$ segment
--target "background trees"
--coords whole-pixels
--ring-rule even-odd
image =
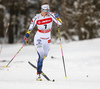
[[[64,24],[63,25],[64,28],[62,29],[67,28],[65,31],[66,31],[66,34],[67,32],[72,39],[73,39],[73,36],[71,35],[77,35],[79,40],[87,39],[91,39],[97,37],[99,37],[100,35],[98,33],[100,25],[100,6],[97,5],[100,5],[100,0],[63,0],[62,9],[63,9],[62,16]]]
[[[8,32],[7,41],[9,43],[14,43],[21,42],[28,28],[31,21],[32,17],[34,17],[36,13],[40,13],[40,11],[41,3],[46,2],[48,2],[50,5],[52,13],[53,12],[57,12],[59,13],[62,20],[63,20],[63,24],[60,29],[61,29],[61,33],[62,37],[63,37],[67,40],[80,40],[91,39],[96,38],[100,36],[100,0],[0,0],[0,42],[2,42],[2,39],[4,36],[5,31],[7,23],[9,22],[10,24]],[[58,38],[57,29],[56,23],[54,23],[53,27],[52,36],[55,40]],[[33,42],[33,38],[34,35],[37,29],[35,27],[30,37],[31,39],[29,39],[29,43]]]

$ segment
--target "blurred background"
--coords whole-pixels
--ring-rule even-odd
[[[27,31],[30,24],[32,18],[37,14],[41,12],[41,4],[45,2],[49,3],[51,12],[58,12],[63,22],[63,24],[60,28],[61,32],[61,35],[63,39],[69,42],[71,41],[75,41],[91,39],[98,38],[100,37],[100,0],[0,0],[0,43],[2,43],[4,39],[7,27],[8,22],[9,24],[9,26],[5,41],[7,43],[13,44],[14,43],[21,43]],[[52,34],[52,42],[54,43],[58,38],[57,26],[55,22],[53,25]],[[29,41],[29,44],[33,44],[33,38],[37,30],[36,26],[31,33]]]

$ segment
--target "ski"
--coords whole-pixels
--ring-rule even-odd
[[[49,79],[45,73],[43,73],[43,70],[41,73],[43,77],[49,81],[50,81],[54,82],[55,80],[54,79],[52,80]],[[28,62],[31,66],[37,70],[37,67],[35,65],[28,61]]]

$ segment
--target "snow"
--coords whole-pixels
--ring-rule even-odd
[[[67,74],[67,79],[65,79],[63,65],[61,53],[60,44],[51,44],[51,49],[48,56],[44,61],[43,70],[46,75],[52,80],[53,79],[55,79],[55,82],[48,81],[43,77],[42,76],[43,81],[36,81],[36,76],[37,78],[36,71],[36,70],[29,65],[28,62],[29,61],[36,65],[37,57],[38,57],[34,46],[32,45],[26,45],[15,58],[7,68],[4,68],[5,64],[6,66],[7,64],[20,48],[21,48],[22,44],[5,44],[0,55],[0,89],[100,89],[100,38],[97,39],[81,41],[76,41],[68,43],[64,43],[63,41],[63,49],[66,66]],[[53,56],[53,58],[50,57]]]

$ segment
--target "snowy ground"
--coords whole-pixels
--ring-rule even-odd
[[[77,42],[63,43],[63,48],[66,65],[67,73],[68,78],[66,79],[65,80],[64,73],[62,60],[60,46],[59,44],[53,44],[51,45],[51,49],[48,56],[44,61],[44,63],[43,70],[45,74],[47,74],[50,79],[55,79],[55,82],[48,81],[44,78],[42,76],[43,80],[44,81],[36,81],[36,70],[31,67],[28,63],[28,61],[30,61],[36,65],[37,57],[37,55],[34,46],[30,45],[26,45],[15,58],[11,63],[8,68],[4,68],[4,67],[12,58],[20,48],[23,45],[21,44],[14,44],[12,45],[8,44],[3,46],[3,49],[1,54],[0,55],[0,89],[100,89],[100,39],[93,39],[95,40],[79,41]],[[52,55],[55,58],[51,58]]]

